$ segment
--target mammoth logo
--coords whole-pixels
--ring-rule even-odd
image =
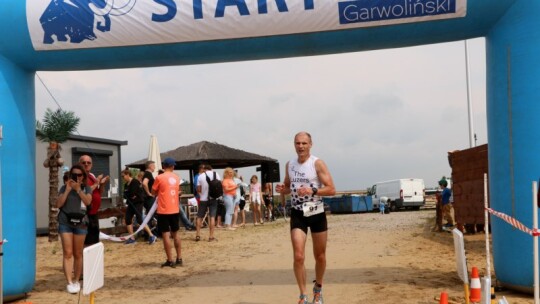
[[[86,39],[93,40],[97,38],[94,32],[94,27],[95,17],[102,19],[96,22],[96,29],[102,32],[110,31],[111,27],[111,23],[110,16],[118,16],[126,14],[134,7],[136,0],[127,0],[127,3],[120,6],[114,6],[115,0],[52,0],[40,18],[40,22],[44,31],[43,44],[52,44],[56,41],[52,38],[55,36],[57,41],[67,42],[69,36],[69,42],[74,43],[80,43]]]

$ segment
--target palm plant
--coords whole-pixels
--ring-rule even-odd
[[[48,108],[44,115],[43,122],[36,121],[36,133],[37,137],[40,141],[49,143],[47,150],[47,157],[43,162],[44,167],[49,168],[49,242],[58,241],[58,222],[57,220],[58,208],[56,208],[56,202],[59,186],[59,167],[63,166],[64,162],[60,154],[61,148],[60,143],[65,142],[70,134],[76,132],[80,119],[75,116],[74,112],[58,109],[54,111]]]

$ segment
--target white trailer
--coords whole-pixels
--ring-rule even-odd
[[[411,208],[416,210],[425,205],[425,187],[423,179],[413,178],[407,178],[405,179],[400,179],[378,182],[371,188],[369,193],[372,197],[373,206],[374,210],[379,208],[379,203],[381,198],[387,198],[386,207],[393,211],[403,208]]]

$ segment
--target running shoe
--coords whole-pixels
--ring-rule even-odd
[[[175,262],[175,265],[178,266],[183,266],[183,260],[181,258],[177,258]]]
[[[165,263],[161,264],[162,269],[163,267],[167,267],[176,268],[176,264],[174,262],[170,261],[166,261]]]
[[[127,245],[134,244],[136,243],[136,240],[131,238],[130,238],[123,244]]]
[[[80,291],[81,287],[79,282],[75,282],[77,283],[73,283],[76,291],[78,293]]]
[[[155,243],[157,239],[157,237],[153,235],[154,236],[150,236],[148,240],[148,243],[151,245]]]
[[[311,304],[308,302],[308,298],[307,295],[301,295],[300,294],[299,299],[297,303],[300,304]]]
[[[80,285],[77,281],[77,283],[69,283],[67,286],[67,292],[71,294],[75,294],[79,293],[80,289]]]
[[[316,281],[314,282],[313,293],[313,299],[312,304],[323,304],[322,287],[322,286],[316,283]]]

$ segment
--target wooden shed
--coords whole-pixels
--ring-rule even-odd
[[[488,172],[488,145],[484,144],[470,149],[453,151],[448,153],[449,164],[452,169],[452,189],[454,204],[454,210],[455,220],[459,229],[469,233],[482,232],[484,224],[484,174]]]

